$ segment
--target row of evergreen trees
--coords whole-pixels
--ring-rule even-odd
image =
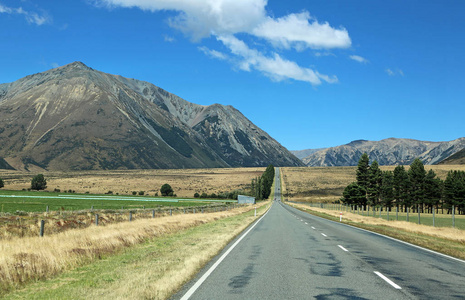
[[[270,196],[271,192],[271,189],[273,182],[275,174],[275,170],[273,165],[269,165],[266,169],[262,176],[252,179],[251,186],[251,196],[255,197],[256,200],[261,200],[266,199]]]
[[[431,213],[434,208],[445,210],[450,214],[452,206],[456,207],[459,214],[465,214],[465,171],[449,171],[446,180],[439,179],[433,170],[426,172],[423,164],[419,158],[415,159],[407,172],[404,166],[398,166],[392,171],[380,171],[377,161],[373,161],[369,166],[369,156],[365,153],[361,157],[358,163],[356,174],[356,182],[352,183],[346,187],[343,193],[342,202],[349,205],[370,206],[380,206],[388,208],[397,207],[403,212],[408,208],[418,209]]]

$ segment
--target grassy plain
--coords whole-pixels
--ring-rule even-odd
[[[339,200],[345,187],[356,180],[356,167],[281,167],[283,187],[283,193],[284,197],[292,201],[315,202],[330,203]],[[449,170],[461,170],[465,171],[465,165],[426,165],[425,170],[433,169],[440,178],[445,179]],[[395,166],[380,166],[381,170],[394,170]],[[408,171],[408,166],[405,167]]]
[[[114,224],[102,227],[92,226],[86,229],[72,230],[63,233],[41,238],[37,237],[20,238],[0,242],[0,296],[9,299],[87,299],[92,298],[115,299],[165,299],[187,281],[237,234],[256,219],[253,215],[253,205],[226,211],[206,214],[182,215]],[[26,283],[36,280],[47,279],[64,272],[66,273],[47,281],[40,281],[25,286]],[[258,205],[263,213],[268,203],[264,202]]]
[[[133,191],[144,191],[145,195],[154,196],[156,192],[160,195],[160,187],[166,183],[170,184],[178,197],[193,197],[195,192],[211,194],[249,188],[252,179],[261,175],[266,168],[226,168],[222,169],[189,169],[167,170],[127,170],[105,171],[43,172],[47,182],[47,191],[59,189],[63,192],[71,190],[77,193],[103,194],[109,191],[123,195],[132,195]],[[36,173],[0,170],[0,178],[4,179],[5,185],[4,189],[11,190],[20,190],[30,188],[31,179]]]

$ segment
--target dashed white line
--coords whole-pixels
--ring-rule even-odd
[[[307,224],[309,223],[305,222],[306,225],[309,225]]]
[[[323,235],[325,237],[327,237],[327,235],[323,233],[320,234]]]
[[[311,228],[313,229],[317,229],[316,228],[312,226]]]
[[[343,250],[343,251],[348,252],[348,250],[342,246],[340,245],[337,246]]]
[[[374,273],[380,277],[396,289],[403,289],[398,285],[396,284],[388,278],[381,273],[377,271],[374,271]]]

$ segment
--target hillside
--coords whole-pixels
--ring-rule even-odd
[[[465,148],[465,138],[461,138],[447,142],[435,142],[421,141],[410,139],[402,139],[390,138],[379,141],[356,140],[345,145],[324,149],[311,154],[301,160],[308,166],[356,166],[362,153],[367,153],[371,160],[377,160],[380,165],[409,165],[417,157],[421,159],[424,164],[437,164],[454,154]]]
[[[37,167],[48,170],[183,168],[237,167],[265,166],[271,163],[277,166],[298,166],[302,164],[298,159],[265,132],[256,126],[233,107],[220,105],[203,106],[188,102],[150,83],[108,74],[92,69],[79,61],[71,64],[41,73],[28,76],[12,83],[0,85],[0,156],[15,169],[26,170]]]
[[[446,159],[440,162],[439,164],[455,165],[464,164],[465,164],[465,149],[463,149],[458,152],[452,155]]]

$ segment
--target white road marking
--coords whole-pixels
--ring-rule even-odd
[[[309,223],[305,222],[306,225],[309,225],[307,224]]]
[[[325,237],[327,237],[327,235],[323,233],[320,234],[323,235]]]
[[[337,246],[340,247],[343,251],[348,252],[348,250],[342,246],[340,245]]]
[[[398,285],[396,284],[388,278],[379,272],[375,271],[373,272],[380,277],[396,289],[403,289]]]
[[[229,254],[242,240],[267,214],[270,210],[269,208],[268,210],[250,229],[244,234],[225,252],[210,268],[186,293],[181,299],[181,300],[185,300],[189,299],[202,284],[218,266]]]
[[[316,228],[312,226],[311,228],[313,229],[317,229]]]

